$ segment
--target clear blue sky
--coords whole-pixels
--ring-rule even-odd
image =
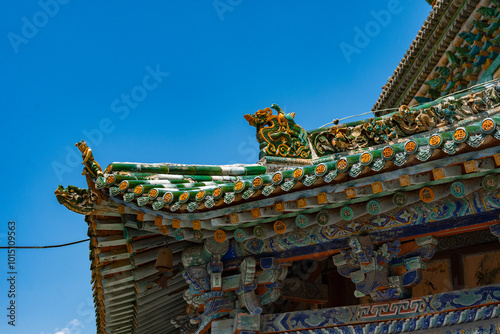
[[[430,7],[424,0],[402,1],[251,1],[247,0],[113,1],[26,0],[0,2],[1,99],[0,146],[4,172],[1,196],[0,245],[7,244],[7,221],[17,221],[17,245],[43,245],[63,243],[87,238],[87,228],[82,216],[69,211],[57,203],[53,193],[58,184],[86,187],[79,162],[75,163],[73,156],[81,157],[73,144],[85,138],[103,168],[114,161],[201,163],[205,164],[252,163],[257,161],[255,129],[249,126],[242,115],[279,103],[286,112],[296,112],[296,121],[306,129],[316,128],[334,119],[369,111],[430,11]],[[7,326],[7,250],[0,251],[0,333],[31,333],[95,333],[87,243],[61,249],[17,251],[16,327]],[[380,16],[377,23],[373,12],[392,9],[390,16]],[[364,40],[356,37],[358,29],[371,34]]]

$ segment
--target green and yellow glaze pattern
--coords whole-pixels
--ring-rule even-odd
[[[266,108],[258,111],[252,115],[248,114],[244,116],[251,126],[257,127],[257,139],[260,145],[261,152],[261,156],[270,156],[289,157],[307,159],[312,158],[306,131],[294,121],[295,113],[285,113],[278,105],[274,104],[270,108]],[[272,109],[276,110],[278,114],[273,116]]]

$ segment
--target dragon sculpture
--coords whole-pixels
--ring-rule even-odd
[[[85,175],[89,189],[84,189],[70,185],[65,189],[61,184],[54,192],[59,203],[65,206],[70,210],[81,214],[88,215],[94,211],[94,203],[100,205],[104,197],[103,193],[97,189],[93,181],[96,178],[103,175],[100,165],[95,161],[91,150],[87,145],[85,141],[81,141],[75,144],[82,154],[83,164],[84,166],[82,175]]]
[[[70,210],[77,213],[86,215],[91,213],[94,209],[94,203],[96,200],[96,195],[87,189],[82,189],[78,187],[69,185],[66,189],[62,186],[60,185],[55,191],[56,198],[58,202],[66,207]]]
[[[307,159],[311,158],[311,151],[309,146],[309,142],[306,131],[294,122],[295,113],[285,113],[278,105],[274,104],[270,108],[266,108],[258,111],[252,115],[247,114],[244,116],[251,126],[256,127],[257,133],[257,139],[260,145],[260,149],[264,152],[264,155]],[[272,109],[277,110],[277,115],[273,115]]]
[[[324,156],[329,154],[348,151],[388,143],[394,140],[403,138],[462,121],[477,114],[493,108],[497,108],[500,102],[500,83],[481,92],[475,92],[452,99],[448,99],[427,108],[415,109],[405,105],[400,106],[399,110],[382,118],[371,118],[359,124],[353,125],[335,125],[329,128],[324,128],[319,131],[312,131],[309,138],[318,156]]]
[[[415,133],[427,131],[432,128],[436,127],[435,117],[434,113],[430,109],[429,111],[417,112],[412,111],[407,105],[403,105],[399,108],[398,112],[393,114],[391,118],[393,124],[395,128],[400,134],[407,135],[411,135]]]

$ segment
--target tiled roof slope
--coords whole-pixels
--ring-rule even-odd
[[[95,179],[96,188],[105,190],[112,199],[120,203],[154,211],[166,218],[211,219],[223,208],[225,213],[238,212],[242,207],[237,206],[260,199],[328,183],[336,179],[340,174],[345,173],[354,178],[380,172],[386,172],[389,166],[402,166],[410,160],[415,164],[426,161],[430,158],[433,150],[440,150],[452,156],[461,144],[454,136],[459,129],[467,133],[466,143],[473,147],[478,144],[474,140],[484,140],[484,132],[482,125],[485,116],[490,115],[493,122],[500,121],[496,115],[498,111],[497,103],[493,103],[486,114],[482,112],[475,113],[469,108],[471,114],[459,121],[444,122],[433,130],[391,141],[353,152],[344,152],[311,160],[311,165],[276,171],[272,171],[272,166],[248,165],[218,166],[196,166],[165,164],[111,163],[103,173]],[[422,110],[441,110],[445,113],[442,102],[439,100]],[[458,103],[467,103],[471,98],[467,92],[455,99]],[[496,92],[497,86],[481,91],[486,102],[488,92]],[[445,103],[447,105],[453,102],[453,98],[448,98]],[[439,137],[437,144],[432,142]],[[420,111],[424,116],[426,111]]]
[[[480,2],[479,0],[437,0],[432,10],[412,43],[394,72],[389,78],[372,110],[377,115],[384,114],[387,112],[377,112],[377,110],[383,110],[389,108],[394,108],[404,104],[409,104],[413,98],[427,79],[454,40],[464,24],[469,18]]]

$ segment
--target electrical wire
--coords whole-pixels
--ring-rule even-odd
[[[55,248],[68,246],[84,242],[91,240],[89,239],[83,239],[85,240],[81,240],[73,242],[62,244],[57,245],[41,246],[0,246],[0,249],[40,249]]]
[[[467,91],[469,91],[477,87],[482,86],[485,88],[489,88],[489,84],[493,82],[499,80],[497,79],[493,79],[491,80],[477,84],[459,91],[453,92],[439,98],[435,101],[445,99],[450,96],[451,96]],[[356,115],[352,115],[336,120],[332,121],[321,126],[320,128],[322,128],[328,125],[336,123],[335,122],[335,121],[339,122],[346,119],[355,117],[362,116],[375,112],[398,110],[400,108],[388,108],[386,109],[378,109],[374,111],[364,112],[366,113]]]
[[[337,120],[340,121],[341,121],[349,118],[361,116],[362,116],[373,113],[371,112],[373,111],[369,111],[362,114],[355,115],[351,115],[340,119]],[[320,128],[322,128],[330,124],[332,124],[336,121],[335,120],[321,126]],[[388,110],[392,110],[392,108],[390,109],[385,109]]]

